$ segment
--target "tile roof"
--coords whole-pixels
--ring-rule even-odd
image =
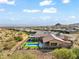
[[[43,38],[43,42],[47,42],[52,40],[56,40],[60,41],[64,43],[72,43],[70,41],[66,41],[60,38],[53,34],[51,34]]]
[[[53,34],[36,34],[30,37],[43,37],[42,41],[43,39],[43,42],[47,42],[52,40],[56,40],[66,43],[72,43],[70,41],[66,41],[62,39],[64,37],[61,38]]]

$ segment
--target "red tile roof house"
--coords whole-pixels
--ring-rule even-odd
[[[30,37],[41,38],[42,42],[40,43],[42,43],[42,47],[40,48],[58,48],[62,47],[65,48],[63,47],[68,48],[72,46],[72,42],[70,41],[66,38],[60,38],[53,34],[37,34],[33,36]]]

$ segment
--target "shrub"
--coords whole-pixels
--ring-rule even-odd
[[[76,55],[75,52],[74,54],[72,50],[64,48],[60,49],[57,49],[53,51],[53,56],[57,59],[76,59]]]
[[[12,41],[8,42],[4,42],[3,47],[4,50],[9,50],[10,49],[16,44],[15,41]]]
[[[22,37],[18,37],[20,36],[16,37],[15,38],[16,41],[21,41],[22,39]]]
[[[34,55],[30,53],[27,53],[18,52],[14,53],[11,57],[11,59],[36,59],[35,55]]]
[[[76,54],[77,58],[75,59],[79,59],[79,48],[74,48],[72,49],[75,54]]]

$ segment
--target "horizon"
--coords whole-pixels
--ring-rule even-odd
[[[70,24],[79,23],[79,6],[78,8],[79,4],[79,0],[0,0],[0,27],[1,25],[8,26],[6,25],[11,26],[16,24],[18,27],[21,23],[21,25],[34,26],[42,26],[53,25],[58,23],[63,24]]]
[[[5,24],[0,24],[0,27],[29,27],[36,26],[34,27],[41,26],[54,26],[59,23],[55,23],[57,24],[47,25],[32,25],[20,24],[19,25],[15,24],[9,24],[3,25]],[[75,23],[65,24],[60,23],[58,24],[65,25],[75,25],[73,24],[78,25],[79,25],[79,23]]]

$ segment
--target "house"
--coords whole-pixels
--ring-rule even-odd
[[[71,47],[72,44],[71,41],[68,41],[60,38],[53,34],[50,34],[50,35],[43,38],[43,44],[42,48],[54,48],[67,47]]]
[[[57,35],[51,34],[36,34],[32,36],[28,39],[28,41],[23,45],[27,47],[28,46],[29,47],[33,47],[38,48],[36,47],[41,48],[57,48],[66,47],[67,48],[72,46],[72,42],[68,40],[66,39],[68,38],[62,38],[55,36]]]

